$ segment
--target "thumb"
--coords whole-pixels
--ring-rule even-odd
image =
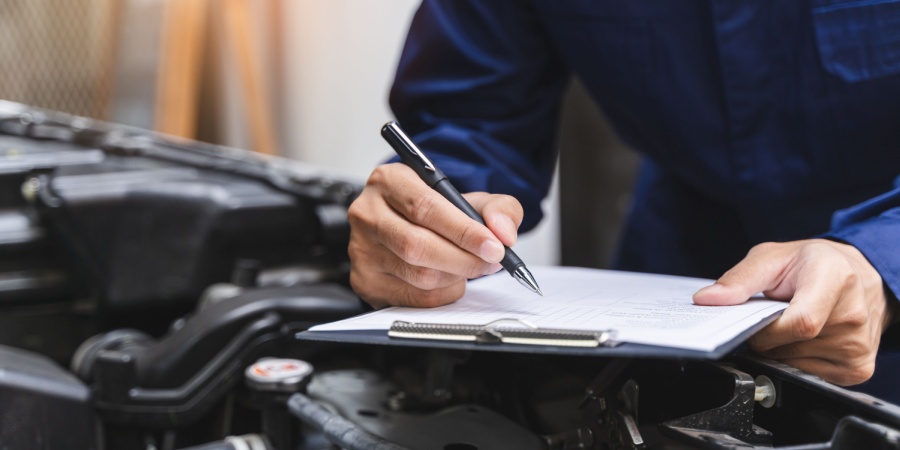
[[[756,293],[773,290],[781,282],[788,260],[782,244],[769,244],[759,244],[753,248],[744,259],[727,272],[712,285],[702,288],[693,295],[694,304],[711,306],[722,305],[733,305],[743,303]]]
[[[523,219],[523,209],[520,203],[514,197],[507,195],[476,192],[476,193],[463,194],[476,210],[480,212],[487,226],[502,243],[509,247],[513,246],[517,239],[517,230]]]

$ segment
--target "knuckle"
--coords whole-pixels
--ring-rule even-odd
[[[423,290],[419,292],[418,298],[416,302],[418,306],[428,307],[432,307],[437,306],[443,304],[443,296],[440,290],[434,289],[436,290]]]
[[[361,299],[375,308],[378,308],[386,305],[387,303],[379,298],[378,292],[370,288],[378,284],[369,282],[368,277],[362,271],[351,268],[349,280],[352,289]]]
[[[804,241],[804,249],[808,249],[812,251],[819,252],[824,252],[833,253],[835,250],[834,243],[826,240],[816,239]]]
[[[776,250],[785,244],[774,242],[763,242],[752,247],[748,254],[768,253]]]
[[[477,258],[474,258],[467,266],[465,270],[465,278],[477,278],[485,275],[491,265]]]
[[[835,384],[846,386],[856,385],[864,382],[868,380],[873,376],[875,368],[874,361],[867,361],[856,366],[850,368],[844,371],[835,382]]]
[[[847,271],[843,272],[842,283],[842,287],[845,292],[852,289],[859,285],[861,280],[859,275],[856,271],[852,270]]]
[[[384,271],[397,277],[400,278],[402,274],[409,272],[411,266],[405,262],[402,258],[398,257],[389,257],[380,262],[382,267],[383,267]]]
[[[411,286],[407,291],[406,299],[406,304],[410,306],[427,308],[439,306],[451,303],[460,298],[465,293],[465,282],[461,281],[450,286],[441,289],[423,290]]]
[[[351,261],[361,262],[361,258],[362,259],[365,252],[363,245],[359,243],[357,239],[352,236],[348,245],[348,255]]]
[[[869,324],[869,317],[867,309],[861,304],[857,303],[850,307],[846,313],[843,316],[841,322],[854,328],[862,328]]]
[[[420,266],[425,260],[428,247],[427,238],[419,235],[419,233],[413,233],[400,240],[398,247],[398,255],[402,260],[411,265]]]
[[[436,205],[435,197],[430,191],[424,191],[412,197],[409,204],[409,218],[416,223],[427,223]]]
[[[387,165],[380,165],[375,168],[371,173],[366,183],[367,186],[373,186],[371,187],[379,186],[385,183],[390,178],[388,174],[390,170]]]
[[[349,220],[355,217],[359,217],[361,213],[360,211],[361,205],[360,207],[361,201],[359,197],[353,201],[348,208],[347,215]]]
[[[875,369],[875,362],[872,358],[872,360],[868,360],[860,367],[856,373],[857,377],[857,384],[867,381],[874,375]]]
[[[440,287],[440,285],[442,278],[442,273],[438,270],[420,267],[412,267],[410,270],[410,283],[421,289],[428,290],[432,290]]]
[[[378,220],[371,211],[372,211],[365,199],[361,197],[355,200],[348,208],[347,214],[347,218],[351,233],[364,231],[368,229],[377,229]]]
[[[791,332],[794,339],[803,341],[815,338],[820,332],[823,324],[813,316],[805,311],[797,315],[792,323]]]
[[[360,225],[363,221],[365,217],[365,209],[362,205],[363,201],[361,197],[353,201],[349,207],[347,213],[348,221],[351,227],[351,229],[356,226]]]
[[[503,209],[513,214],[517,217],[522,217],[524,213],[523,207],[519,201],[515,197],[508,195],[502,194],[504,195],[499,195],[498,200],[502,206]]]
[[[819,261],[827,261],[836,267],[842,267],[843,271],[853,271],[847,264],[843,253],[834,247],[834,242],[817,239],[812,240],[803,241],[803,245],[800,250],[801,254],[805,257]],[[838,265],[843,263],[843,266]]]
[[[378,249],[373,247],[368,241],[357,239],[352,239],[348,245],[348,256],[351,262],[350,266],[351,274],[360,277],[364,275],[378,273],[380,264],[378,253]]]
[[[863,341],[859,339],[849,339],[840,346],[840,351],[845,358],[866,358],[872,351],[871,347]]]
[[[476,222],[470,221],[472,223],[467,223],[461,227],[457,232],[457,235],[454,240],[457,243],[464,249],[477,249],[484,238],[479,231],[479,226],[476,226]]]

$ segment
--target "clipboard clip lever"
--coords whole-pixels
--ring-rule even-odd
[[[551,329],[540,328],[524,319],[501,319],[483,325],[461,324],[418,323],[402,321],[395,321],[387,333],[390,338],[422,339],[473,342],[477,344],[514,344],[556,346],[583,347],[611,346],[616,344],[612,340],[613,332],[608,330],[601,331]]]
[[[505,318],[503,319],[499,319],[484,325],[483,328],[476,332],[475,337],[475,342],[481,344],[498,344],[503,342],[503,325],[524,325],[525,329],[538,330],[537,326],[526,320],[513,318]]]

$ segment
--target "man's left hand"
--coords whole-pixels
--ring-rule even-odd
[[[814,239],[784,243],[764,243],[753,248],[744,259],[711,285],[698,291],[693,298],[697,305],[730,305],[742,303],[759,291],[771,299],[791,301],[780,317],[749,340],[751,349],[767,357],[778,360],[839,385],[855,385],[868,380],[874,373],[876,355],[882,333],[892,321],[895,305],[889,303],[881,277],[863,255],[854,246],[822,239]]]

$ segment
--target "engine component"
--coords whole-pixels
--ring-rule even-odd
[[[113,337],[123,335],[122,331],[89,341],[77,352],[78,358],[72,363],[75,370],[96,388],[95,405],[106,420],[117,423],[134,423],[142,426],[163,429],[190,425],[211,408],[238,379],[239,375],[265,345],[286,337],[313,324],[346,317],[361,312],[360,302],[352,292],[336,284],[323,284],[248,290],[236,297],[209,305],[159,341],[131,339],[128,346],[109,345],[122,341]]]
[[[310,381],[313,374],[313,367],[308,362],[296,359],[282,358],[263,358],[247,368],[244,373],[247,385],[254,392],[256,401],[261,410],[262,431],[274,444],[275,448],[282,449],[296,448],[296,444],[299,440],[299,432],[286,407],[288,395],[304,391]]]
[[[249,366],[244,373],[246,382],[251,389],[261,392],[271,392],[290,393],[302,391],[310,380],[313,370],[312,365],[302,360],[282,358],[264,358]]]
[[[98,449],[96,431],[99,423],[93,409],[90,390],[79,380],[45,357],[21,350],[0,346],[0,446],[5,449]]]
[[[349,449],[383,448],[396,450],[433,448],[442,449],[545,449],[544,443],[541,439],[500,414],[478,405],[454,405],[432,413],[407,413],[386,408],[387,399],[396,387],[373,372],[366,370],[336,370],[315,375],[307,390],[309,395],[295,394],[289,400],[290,411],[303,421],[325,432],[337,444]],[[322,404],[335,408],[338,414],[329,411]]]
[[[347,238],[346,208],[361,189],[361,183],[345,180],[321,170],[283,159],[263,157],[250,152],[195,142],[176,141],[152,132],[45,111],[0,101],[0,308],[0,343],[36,351],[66,364],[79,343],[104,329],[137,327],[158,335],[173,318],[188,312],[206,287],[223,282],[252,283],[248,276],[286,267],[303,267],[319,281],[344,281],[347,276]],[[247,260],[256,262],[253,270],[240,269]]]

